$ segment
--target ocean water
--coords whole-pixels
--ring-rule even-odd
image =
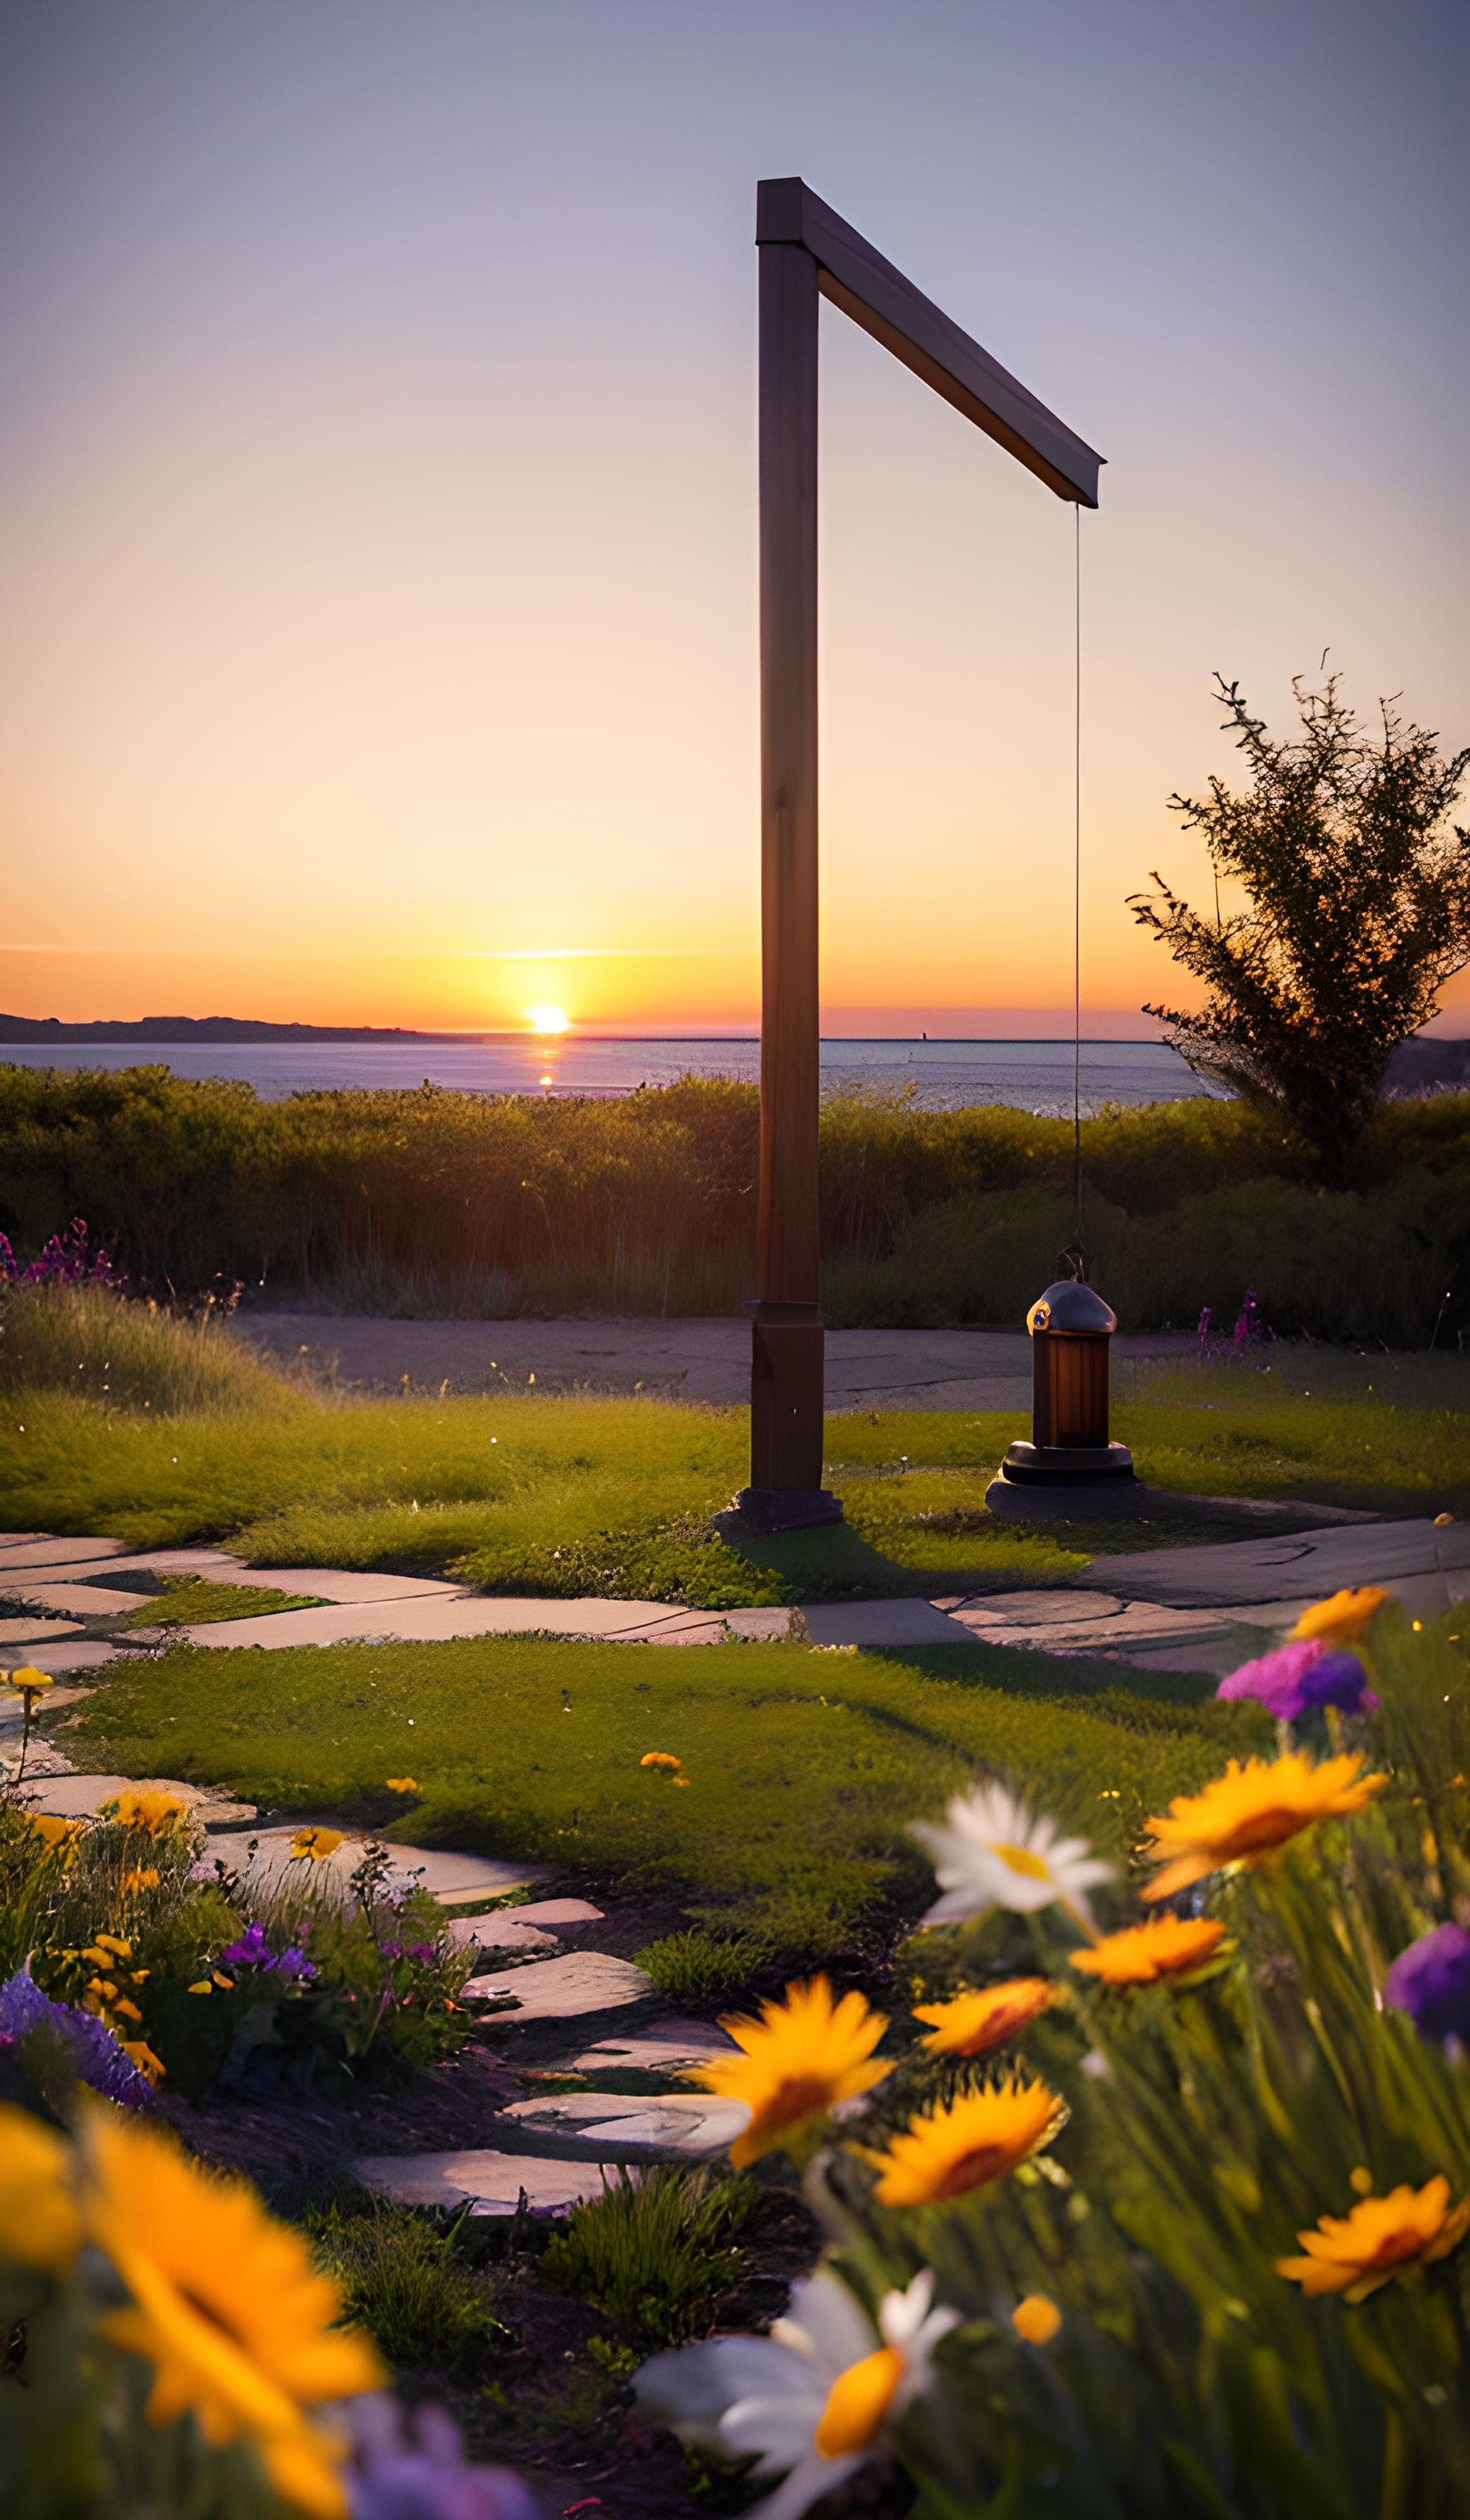
[[[758,1078],[758,1042],[746,1039],[571,1039],[558,1043],[509,1038],[480,1043],[120,1043],[59,1046],[6,1045],[0,1060],[34,1067],[118,1069],[163,1063],[183,1078],[223,1078],[245,1082],[265,1100],[320,1089],[416,1089],[426,1083],[481,1094],[615,1096],[690,1076]],[[1001,1040],[953,1041],[831,1039],[821,1045],[823,1090],[907,1091],[921,1107],[946,1108],[995,1102],[1046,1115],[1071,1113],[1075,1048],[1070,1041]],[[1093,1040],[1081,1045],[1080,1091],[1085,1115],[1109,1102],[1125,1104],[1186,1099],[1218,1092],[1194,1075],[1174,1051],[1156,1041]]]

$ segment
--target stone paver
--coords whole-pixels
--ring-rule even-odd
[[[623,2033],[612,2033],[571,2057],[567,2070],[590,2076],[635,2071],[671,2075],[682,2074],[718,2057],[736,2052],[734,2040],[715,2024],[668,2015]]]
[[[110,1641],[67,1634],[63,1642],[53,1642],[48,1640],[38,1640],[25,1645],[23,1655],[24,1662],[50,1675],[99,1668],[115,1659],[116,1648]]]
[[[1320,1528],[1296,1534],[1095,1558],[1088,1571],[1090,1581],[1134,1599],[1149,1599],[1181,1607],[1226,1607],[1320,1598],[1346,1586],[1374,1582],[1396,1590],[1406,1579],[1463,1578],[1470,1569],[1470,1524],[1438,1525],[1427,1518]]]
[[[664,1603],[587,1598],[514,1598],[446,1590],[436,1597],[405,1598],[384,1606],[383,1617],[365,1617],[363,1608],[340,1605],[189,1626],[180,1632],[194,1644],[217,1648],[245,1644],[267,1648],[362,1641],[440,1641],[543,1630],[571,1637],[619,1642],[718,1642],[725,1632],[725,1614],[691,1611]]]
[[[812,1645],[883,1647],[971,1642],[967,1629],[928,1600],[913,1598],[802,1606],[799,1617]]]
[[[74,1621],[38,1617],[21,1617],[0,1619],[0,1647],[28,1642],[33,1640],[40,1642],[59,1642],[69,1636],[80,1633],[78,1623]]]
[[[126,1791],[163,1790],[184,1800],[206,1825],[246,1826],[255,1816],[255,1806],[238,1802],[209,1789],[168,1778],[68,1774],[38,1780],[33,1796],[30,1792],[28,1777],[23,1789],[32,1809],[63,1818],[88,1818],[96,1815],[102,1804]],[[206,1870],[212,1874],[212,1862],[207,1862]]]
[[[504,1912],[550,1929],[578,1928],[606,1921],[605,1911],[581,1898],[566,1897],[519,1904]],[[481,1922],[494,1922],[492,1918]]]
[[[474,1946],[493,1967],[496,1957],[521,1954],[543,1957],[557,1956],[562,1947],[556,1933],[517,1918],[513,1911],[498,1911],[488,1916],[453,1919],[450,1926],[450,1939],[463,1946]]]
[[[361,2157],[352,2165],[363,2183],[392,2201],[406,2205],[446,2207],[472,2200],[472,2216],[509,2217],[516,2213],[524,2200],[527,2210],[538,2216],[566,2213],[573,2204],[602,2194],[605,2180],[596,2160],[568,2160],[482,2149],[466,2151]]]
[[[226,1580],[242,1587],[314,1596],[325,1603],[342,1605],[386,1603],[417,1598],[462,1597],[468,1588],[434,1578],[317,1568],[256,1569],[239,1563]]]
[[[531,2138],[571,2159],[592,2151],[605,2160],[654,2152],[669,2158],[710,2153],[734,2141],[751,2122],[748,2104],[708,2094],[676,2092],[632,2096],[586,2091],[513,2102],[503,2114]]]
[[[1107,1653],[1167,1641],[1193,1642],[1226,1635],[1227,1623],[1217,1611],[1180,1610],[1149,1602],[1129,1603],[1112,1595],[1080,1589],[1075,1591],[974,1597],[945,1606],[952,1620],[978,1641],[1001,1644]]]
[[[119,1556],[126,1547],[121,1541],[111,1539],[79,1540],[29,1534],[10,1535],[0,1550],[0,1577],[7,1579],[22,1566],[40,1566],[83,1560],[96,1561]]]
[[[100,1584],[66,1582],[35,1584],[27,1582],[17,1587],[20,1598],[38,1608],[64,1616],[90,1618],[123,1616],[139,1607],[147,1597],[137,1592]]]
[[[560,1937],[568,1932],[582,1933],[591,1925],[605,1921],[604,1912],[587,1901],[571,1898],[518,1904],[476,1916],[452,1918],[449,1928],[450,1940],[464,1947],[474,1946],[488,1955],[509,1952],[555,1954],[561,1950]]]
[[[390,1880],[415,1883],[445,1902],[463,1904],[473,1899],[483,1900],[547,1877],[549,1868],[441,1850],[423,1849],[393,1841],[378,1840],[390,1858]],[[291,1849],[299,1829],[309,1823],[299,1822],[261,1828],[255,1835],[254,1848],[238,1866],[244,1879],[263,1880],[281,1874],[293,1861]],[[345,1833],[342,1845],[311,1865],[312,1876],[345,1891],[351,1873],[361,1860],[368,1840],[364,1833]]]
[[[486,1999],[513,1996],[519,2011],[499,2017],[515,2022],[580,2018],[641,2002],[655,1993],[653,1981],[631,1962],[596,1952],[583,1952],[527,1964],[499,1975],[487,1974],[470,1979],[464,1991],[468,1997]]]

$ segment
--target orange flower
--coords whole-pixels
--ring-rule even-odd
[[[1306,2257],[1276,2261],[1276,2272],[1301,2284],[1309,2298],[1339,2292],[1355,2306],[1398,2274],[1447,2256],[1470,2228],[1470,2200],[1448,2209],[1449,2182],[1441,2174],[1417,2191],[1403,2183],[1385,2197],[1367,2196],[1343,2218],[1320,2216],[1316,2229],[1297,2233]]]
[[[1026,2083],[1014,2074],[1002,2083],[911,2117],[906,2131],[893,2136],[886,2152],[872,2156],[882,2173],[875,2191],[881,2204],[894,2207],[947,2201],[1007,2175],[1056,2136],[1068,2116],[1064,2101],[1042,2082]]]
[[[1109,1935],[1094,1946],[1072,1953],[1071,1965],[1112,1986],[1139,1985],[1195,1973],[1217,1957],[1225,1937],[1225,1926],[1216,1920],[1160,1915]]]
[[[1048,2296],[1034,2293],[1022,2300],[1012,2315],[1012,2324],[1026,2341],[1038,2348],[1050,2343],[1059,2331],[1063,2322],[1061,2311]]]
[[[410,1777],[390,1778],[386,1780],[387,1789],[401,1795],[415,1794],[420,1790],[417,1781]]]
[[[1304,1611],[1289,1633],[1291,1642],[1319,1641],[1334,1648],[1352,1644],[1365,1633],[1392,1596],[1384,1589],[1370,1586],[1344,1589]]]
[[[1167,1898],[1219,1868],[1260,1864],[1301,1831],[1326,1818],[1349,1815],[1362,1808],[1387,1779],[1381,1773],[1362,1777],[1360,1752],[1313,1763],[1305,1752],[1290,1752],[1268,1764],[1255,1756],[1244,1763],[1231,1759],[1224,1773],[1193,1796],[1174,1797],[1167,1816],[1149,1820],[1152,1839],[1144,1851],[1163,1868],[1143,1896],[1148,1902]]]
[[[1013,2039],[1047,2007],[1057,1992],[1051,1981],[1036,1976],[1010,1980],[984,1990],[968,1990],[948,2002],[913,2007],[915,2019],[934,2025],[930,2035],[919,2043],[928,2053],[981,2057]]]

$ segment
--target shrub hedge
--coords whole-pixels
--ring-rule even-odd
[[[111,1243],[119,1266],[145,1287],[194,1292],[222,1279],[352,1309],[497,1316],[586,1308],[655,1313],[728,1313],[754,1286],[758,1106],[753,1086],[697,1079],[610,1101],[474,1096],[446,1091],[319,1093],[264,1102],[241,1083],[182,1080],[161,1066],[104,1073],[0,1066],[0,1223],[24,1256],[78,1214]],[[1208,1100],[1106,1109],[1082,1128],[1089,1236],[1125,1328],[1193,1321],[1203,1300],[1228,1311],[1252,1283],[1279,1328],[1423,1346],[1446,1287],[1452,1289],[1441,1335],[1470,1321],[1470,1093],[1385,1103],[1363,1139],[1353,1191],[1321,1190],[1307,1150],[1240,1102]],[[1072,1126],[999,1105],[931,1112],[903,1096],[836,1096],[823,1108],[820,1159],[829,1317],[840,1322],[1014,1321],[1071,1227]]]

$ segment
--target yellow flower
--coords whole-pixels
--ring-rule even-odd
[[[875,2157],[882,2172],[876,2190],[879,2202],[895,2208],[948,2200],[1007,2175],[1057,2135],[1067,2116],[1066,2103],[1044,2084],[1012,2077],[988,2089],[961,2096],[948,2106],[937,2106],[911,2118],[906,2132],[892,2137],[887,2152]]]
[[[1052,2002],[1056,1990],[1049,1979],[1025,1976],[981,1990],[968,1990],[950,2001],[913,2007],[915,2019],[934,2025],[931,2035],[919,2043],[928,2053],[981,2057],[1014,2038]]]
[[[1380,2286],[1414,2266],[1440,2260],[1456,2247],[1470,2226],[1470,2200],[1448,2210],[1449,2182],[1437,2175],[1417,2191],[1403,2183],[1385,2197],[1368,2196],[1342,2218],[1320,2216],[1316,2229],[1300,2231],[1297,2236],[1308,2256],[1276,2261],[1276,2272],[1299,2283],[1309,2297],[1341,2292],[1350,2304],[1358,2304]]]
[[[6,2104],[0,2105],[0,2257],[53,2272],[63,2272],[74,2258],[82,2236],[82,2227],[71,2185],[72,2159],[68,2146],[59,2136],[23,2109]]]
[[[78,1820],[68,1820],[55,1815],[38,1813],[27,1816],[27,1827],[42,1843],[48,1852],[62,1852],[69,1859],[73,1854],[83,1832],[83,1823]]]
[[[104,1817],[115,1821],[126,1828],[154,1836],[169,1834],[187,1820],[189,1807],[183,1799],[156,1788],[126,1790],[102,1807]]]
[[[125,1895],[136,1895],[160,1886],[161,1876],[157,1867],[133,1868],[122,1876],[121,1889]]]
[[[1061,2311],[1048,2296],[1034,2293],[1022,2300],[1012,2315],[1012,2324],[1026,2341],[1039,2348],[1052,2341],[1063,2323]]]
[[[138,2070],[151,2083],[156,2085],[165,2074],[166,2068],[143,2038],[131,2041],[119,2040],[123,2051]]]
[[[291,1850],[292,1860],[308,1860],[314,1863],[325,1859],[344,1843],[344,1833],[327,1827],[305,1827],[294,1834]]]
[[[1291,1642],[1319,1640],[1332,1648],[1349,1645],[1363,1635],[1392,1597],[1387,1590],[1370,1586],[1345,1589],[1303,1612],[1289,1633]]]
[[[751,2124],[731,2146],[731,2162],[739,2168],[774,2149],[791,2149],[791,2138],[827,2115],[838,2101],[872,2089],[892,2068],[872,2061],[872,2053],[887,2026],[885,2017],[871,2010],[857,1992],[848,1992],[835,2005],[828,1980],[820,1975],[808,1983],[788,1985],[784,2003],[769,1999],[762,2003],[760,2020],[739,2015],[721,2021],[743,2053],[698,2068],[694,2078],[719,2095],[744,2101],[752,2110]]]
[[[1111,1986],[1142,1985],[1198,1971],[1216,1958],[1225,1937],[1225,1925],[1211,1919],[1187,1919],[1164,1914],[1111,1934],[1092,1947],[1073,1952],[1070,1964]]]
[[[410,1777],[388,1778],[386,1784],[388,1789],[397,1794],[404,1795],[416,1793],[420,1790],[417,1781]]]
[[[1224,1774],[1193,1796],[1174,1797],[1168,1816],[1149,1820],[1152,1840],[1144,1851],[1164,1868],[1143,1895],[1149,1902],[1170,1897],[1215,1870],[1230,1866],[1259,1864],[1302,1830],[1326,1818],[1348,1815],[1361,1809],[1387,1779],[1380,1773],[1361,1777],[1362,1755],[1357,1752],[1314,1764],[1305,1752],[1290,1752],[1268,1764],[1255,1756],[1244,1763],[1231,1759]]]
[[[671,1785],[687,1787],[690,1781],[680,1759],[673,1754],[662,1753],[648,1753],[639,1760],[640,1768],[651,1771],[664,1777]]]
[[[164,2427],[191,2409],[211,2446],[246,2437],[256,2442],[276,2491],[322,2520],[340,2520],[347,2505],[336,2469],[343,2445],[309,2425],[305,2409],[381,2384],[378,2359],[363,2337],[334,2327],[342,2307],[336,2288],[315,2271],[304,2241],[271,2218],[246,2183],[209,2175],[189,2160],[161,2131],[98,2110],[86,2124],[83,2207],[88,2232],[113,2261],[132,2300],[100,2322],[111,2342],[153,2362],[156,2376],[146,2409],[150,2422]]]
[[[53,1677],[32,1666],[21,1666],[5,1675],[11,1688],[23,1696],[38,1695],[55,1685]]]

